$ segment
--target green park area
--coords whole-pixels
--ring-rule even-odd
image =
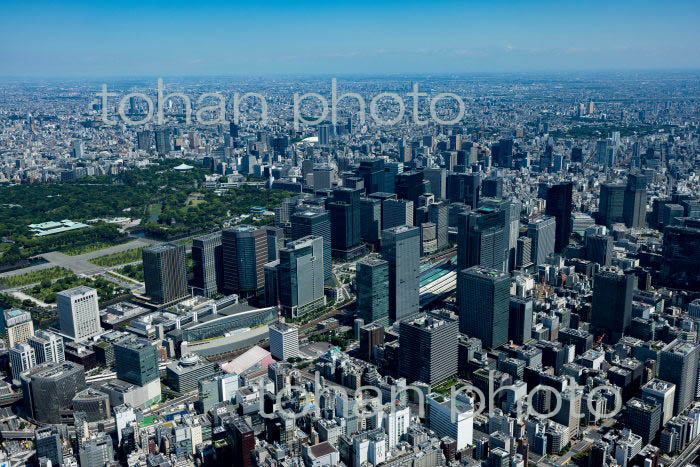
[[[49,268],[18,275],[6,277],[0,279],[0,284],[9,287],[20,287],[43,282],[44,281],[50,281],[67,277],[73,275],[73,273],[64,268],[56,266]]]
[[[105,279],[99,277],[95,278],[80,277],[72,274],[52,283],[48,278],[35,286],[23,291],[26,294],[36,299],[49,304],[56,303],[56,293],[79,286],[88,286],[96,289],[99,297],[100,301],[108,301],[128,293],[127,290]]]
[[[117,217],[127,217],[140,220],[142,229],[151,237],[163,240],[177,239],[220,228],[225,220],[248,213],[252,206],[264,206],[269,209],[276,208],[289,193],[281,190],[268,190],[263,187],[245,185],[223,191],[203,188],[205,177],[210,171],[196,167],[187,171],[175,171],[174,167],[181,164],[183,160],[163,160],[143,169],[128,170],[116,175],[94,176],[57,184],[25,184],[0,186],[0,199],[13,200],[12,204],[0,205],[0,238],[5,238],[0,249],[0,266],[12,266],[41,253],[57,251],[75,255],[122,243],[129,238],[117,225],[94,220]],[[28,225],[65,219],[80,222],[92,222],[91,227],[37,238],[29,229]]]
[[[98,257],[89,261],[96,265],[104,267],[113,267],[125,264],[133,263],[142,260],[142,248],[136,248]]]

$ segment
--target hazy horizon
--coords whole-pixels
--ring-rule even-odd
[[[700,5],[690,0],[661,4],[657,2],[624,0],[611,4],[597,0],[581,3],[540,0],[526,2],[516,0],[496,2],[466,2],[437,1],[425,5],[415,2],[337,2],[331,5],[311,0],[290,5],[273,1],[258,6],[252,2],[193,4],[189,2],[104,2],[100,5],[75,0],[59,4],[49,2],[11,2],[4,6],[5,13],[0,21],[0,76],[7,78],[192,76],[367,75],[575,72],[606,71],[700,70]]]

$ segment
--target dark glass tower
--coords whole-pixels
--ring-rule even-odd
[[[370,258],[356,262],[357,309],[359,317],[363,319],[366,324],[379,320],[388,321],[389,311],[389,265],[387,261],[374,258]]]
[[[122,339],[114,344],[114,350],[117,378],[127,382],[141,386],[145,385],[160,378],[158,363],[157,349],[151,342],[146,339],[130,336]]]
[[[700,228],[671,226],[664,229],[663,248],[663,259],[661,269],[661,276],[663,283],[669,286],[700,292]]]
[[[142,252],[146,295],[159,304],[167,304],[181,299],[187,296],[186,262],[184,245],[168,243],[145,248]]]
[[[533,313],[533,303],[532,299],[517,297],[511,297],[509,304],[509,329],[508,336],[515,344],[522,345],[531,340]]]
[[[641,228],[646,226],[646,216],[647,194],[646,190],[647,182],[647,177],[638,173],[631,173],[628,175],[627,184],[624,192],[623,217],[628,228]]]
[[[396,176],[396,183],[395,187],[397,196],[400,199],[409,200],[414,202],[414,206],[418,205],[419,198],[424,192],[424,184],[423,186],[424,177],[422,171],[410,171],[401,173]]]
[[[385,191],[384,177],[385,167],[383,159],[373,159],[361,161],[358,170],[358,175],[363,178],[364,181],[365,193],[368,194]]]
[[[416,227],[400,226],[382,231],[382,258],[388,262],[389,272],[389,316],[390,322],[394,322],[417,313],[419,309],[419,278],[420,240],[420,229]]]
[[[605,225],[610,225],[623,221],[623,211],[625,186],[620,184],[601,184],[599,207],[599,212],[598,223]]]
[[[572,182],[566,182],[551,186],[548,191],[546,206],[546,214],[555,217],[556,223],[555,252],[560,252],[568,245],[571,232],[571,223],[573,184]]]
[[[193,239],[192,252],[192,257],[194,264],[194,269],[193,286],[199,290],[201,294],[208,297],[223,289],[223,257],[222,236],[220,231]]]
[[[372,244],[378,248],[380,243],[382,223],[382,202],[378,199],[366,197],[360,199],[361,234],[361,237],[364,241]]]
[[[457,297],[459,314],[460,332],[481,340],[484,347],[491,348],[499,347],[508,341],[509,323],[510,290],[511,278],[510,274],[494,269],[478,266],[462,270],[458,273],[458,293]]]
[[[236,293],[248,296],[254,295],[264,287],[264,266],[268,261],[267,231],[262,228],[258,228],[248,225],[238,225],[222,232],[224,287],[226,293]]]
[[[447,178],[447,196],[451,202],[456,202],[465,203],[474,209],[478,206],[481,188],[481,179],[479,174],[450,173]]]
[[[490,208],[481,208],[476,210],[458,215],[458,266],[459,270],[478,265],[505,271],[507,266],[506,251],[506,234],[505,229],[506,211]]]
[[[329,212],[332,230],[331,245],[333,256],[344,259],[350,259],[359,254],[361,249],[360,206],[360,200],[362,189],[338,188],[332,191],[332,197],[329,198],[326,207]]]
[[[634,276],[630,274],[624,274],[620,269],[613,267],[600,269],[602,270],[594,278],[591,324],[599,330],[608,333],[608,336],[615,340],[628,331],[631,323]]]

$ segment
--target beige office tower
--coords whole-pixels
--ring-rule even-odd
[[[17,309],[13,309],[3,311],[3,328],[8,340],[8,348],[12,348],[17,344],[26,343],[30,337],[34,335],[33,323],[29,312]]]
[[[101,332],[97,291],[92,288],[84,286],[74,288],[57,293],[57,299],[59,315],[59,326],[62,333],[67,336],[78,342],[85,340],[98,334]]]

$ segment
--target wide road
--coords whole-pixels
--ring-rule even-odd
[[[78,275],[94,275],[102,273],[110,268],[98,266],[90,262],[90,260],[103,256],[128,250],[145,247],[152,245],[159,242],[147,239],[140,238],[129,242],[80,255],[71,256],[56,251],[37,255],[48,261],[46,263],[6,272],[0,274],[0,278],[14,276],[58,266],[69,270]]]
[[[688,464],[691,464],[700,449],[700,435],[693,440],[690,444],[670,465],[670,467],[684,467]]]

